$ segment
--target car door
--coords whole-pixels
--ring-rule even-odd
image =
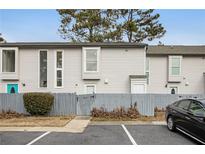
[[[176,112],[175,115],[176,115],[175,118],[175,122],[177,126],[183,129],[187,130],[189,126],[188,124],[187,113],[189,106],[191,102],[191,100],[187,99],[179,101],[178,105],[177,106],[175,112]]]
[[[189,110],[188,108],[189,116],[189,132],[193,135],[201,140],[205,141],[205,122],[203,117],[205,117],[205,110],[203,106],[202,107],[201,103],[195,100],[193,100],[190,105]]]

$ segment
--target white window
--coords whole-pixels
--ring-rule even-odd
[[[146,87],[147,83],[146,85],[146,79],[131,79],[131,93],[146,93]]]
[[[60,88],[63,87],[63,62],[64,64],[63,60],[64,58],[63,51],[56,51],[55,54],[55,86],[56,88]]]
[[[85,87],[85,94],[91,94],[96,93],[96,85],[94,84],[86,84]]]
[[[149,58],[146,58],[146,74],[147,80],[147,84],[149,84],[149,77],[150,79],[149,75],[150,77],[150,68],[149,64],[150,66],[150,62]]]
[[[47,50],[40,50],[39,53],[39,87],[47,87]]]
[[[2,66],[1,71],[3,73],[14,73],[18,70],[16,70],[17,60],[17,52],[18,52],[17,48],[3,48],[1,51],[1,63],[2,61],[1,66]]]
[[[170,87],[169,88],[169,93],[172,94],[178,94],[178,87],[176,86],[172,86]]]
[[[91,47],[87,48],[87,47],[85,48],[84,46],[83,51],[83,56],[84,62],[83,60],[84,66],[84,72],[98,72],[99,70],[99,60],[100,48],[96,47],[92,47],[91,49]]]
[[[177,76],[181,75],[181,61],[182,57],[180,56],[169,56],[170,60],[169,75]]]

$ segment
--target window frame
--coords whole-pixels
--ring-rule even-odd
[[[150,58],[146,58],[145,72],[147,79],[147,85],[151,84],[150,83]],[[147,68],[148,65],[148,70]],[[148,72],[148,77],[147,75]]]
[[[16,84],[18,86],[18,90],[17,93],[14,94],[16,94],[20,93],[19,90],[20,86],[19,88],[19,83],[9,82],[7,84],[6,82],[5,89],[5,93],[9,94],[11,93],[8,93],[7,89],[8,91],[8,85],[10,84],[14,84],[12,85]]]
[[[205,113],[205,108],[204,107],[199,101],[195,100],[191,100],[191,101],[189,105],[188,112],[192,113],[195,117],[197,115],[194,115],[192,111],[190,111],[191,104],[194,102],[195,102],[200,106],[201,106]]]
[[[174,56],[169,56],[170,60],[169,63],[170,61],[169,68],[169,75],[172,76],[180,76],[181,75],[182,65],[182,56],[172,55]],[[179,74],[175,75],[174,73],[173,75],[172,69],[174,68],[173,65],[173,59],[177,59],[175,58],[179,58]],[[176,68],[176,67],[175,66],[175,68]],[[177,66],[177,68],[178,68],[178,67]]]
[[[98,57],[100,57],[100,53],[101,49],[100,47],[84,47],[82,48],[83,52],[83,72],[86,73],[98,73],[99,71],[99,62],[100,58]],[[90,49],[93,49],[91,50],[96,49],[97,51],[96,50],[97,54],[97,70],[95,71],[87,71],[86,58],[87,51],[85,51]]]
[[[188,99],[184,99],[179,101],[178,102],[176,106],[178,109],[185,111],[189,111],[190,104],[192,103],[192,100]],[[179,107],[180,103],[184,102],[182,101],[190,101],[187,109],[186,109]]]
[[[18,48],[16,47],[4,47],[0,48],[0,57],[1,61],[0,68],[0,72],[3,74],[16,74],[18,72],[17,68],[18,70],[18,65],[17,67],[18,63]],[[15,71],[13,72],[3,72],[3,57],[2,53],[3,55],[3,50],[14,50],[15,52]]]
[[[180,88],[178,85],[168,85],[167,88],[167,93],[173,95],[179,94]],[[174,92],[176,93],[175,94],[171,94],[171,90],[172,88],[176,88],[178,90]]]
[[[39,49],[38,52],[38,88],[43,88],[44,89],[48,88],[48,52],[49,54],[48,49]],[[46,51],[47,53],[47,86],[45,87],[41,87],[40,84],[40,52],[42,51]]]
[[[84,93],[87,94],[88,94],[87,91],[87,86],[93,86],[94,88],[94,93],[96,93],[96,84],[85,84],[84,87]]]
[[[64,86],[64,50],[57,50],[55,51],[54,60],[54,87],[58,89],[65,87]],[[57,54],[58,52],[62,52],[62,68],[57,68]],[[62,73],[61,72],[62,76],[62,86],[57,86],[57,71],[61,71]]]

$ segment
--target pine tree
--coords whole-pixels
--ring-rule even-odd
[[[159,19],[160,15],[158,14],[153,14],[154,10],[151,9],[147,10],[131,9],[128,9],[124,10],[120,10],[120,19],[119,23],[121,26],[123,33],[123,37],[126,42],[142,42],[146,40],[151,41],[156,38],[160,38],[164,35],[166,31],[162,25],[163,24],[159,23]]]
[[[0,43],[3,42],[5,42],[5,39],[3,38],[1,32],[0,35]]]
[[[154,10],[151,9],[147,10],[132,9],[116,10],[96,10],[98,9],[90,10],[84,10],[81,9],[77,10],[57,10],[61,18],[61,24],[59,30],[61,36],[69,41],[78,42],[142,42],[146,40],[151,41],[156,38],[160,38],[164,35],[166,31],[162,25],[159,21],[160,14],[154,14]]]
[[[90,10],[57,10],[61,17],[61,24],[59,30],[59,31],[61,35],[64,39],[68,39],[69,41],[78,42],[99,42],[112,41],[117,38],[115,37],[118,29],[114,26],[117,26],[114,24],[117,17],[117,15],[111,10],[92,10],[88,9]]]

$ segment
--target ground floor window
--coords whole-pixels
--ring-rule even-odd
[[[10,94],[18,93],[18,84],[7,84],[7,93]]]
[[[55,87],[58,88],[62,88],[63,86],[63,71],[64,67],[63,66],[64,60],[63,55],[64,57],[63,52],[64,51],[56,51],[55,60],[55,72],[56,70],[55,75]]]
[[[134,78],[132,79],[131,80],[131,93],[135,94],[140,93],[146,93],[147,82],[145,77],[144,79],[138,78]]]
[[[86,84],[85,87],[85,94],[91,94],[96,93],[96,85],[94,84]]]
[[[172,94],[178,94],[178,87],[176,87],[172,86],[174,87],[169,87],[169,93]]]
[[[40,71],[39,74],[40,72],[39,78],[40,76],[40,82],[39,80],[40,84],[39,87],[47,87],[47,52],[46,50],[42,50],[41,52],[40,50],[39,57],[39,64],[40,62],[39,68],[40,66],[39,71]]]

